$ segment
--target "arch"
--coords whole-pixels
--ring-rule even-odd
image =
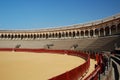
[[[111,28],[107,27],[109,26],[105,27],[105,36],[108,36],[110,33],[109,29]]]
[[[65,33],[63,31],[62,33],[62,37],[65,37]]]
[[[52,38],[56,37],[55,36],[54,32],[53,34],[52,32]]]
[[[59,31],[59,38],[61,38],[61,33]]]
[[[42,38],[42,34],[39,34],[39,38]]]
[[[21,37],[19,33],[18,36],[19,39]]]
[[[1,34],[1,38],[5,38],[5,35],[3,34]]]
[[[24,34],[24,38],[27,38],[27,34]]]
[[[28,40],[30,37],[30,35],[28,33],[27,36]]]
[[[33,34],[32,33],[30,37],[33,38]]]
[[[39,38],[41,36],[38,34],[37,33],[36,38]]]
[[[117,31],[120,35],[120,22],[117,26]]]
[[[85,36],[88,36],[89,32],[88,30],[85,30]]]
[[[95,35],[99,36],[99,29],[95,29]]]
[[[69,33],[69,37],[72,37],[72,33],[70,31]]]
[[[83,38],[84,34],[84,31],[81,31],[81,35]]]
[[[8,38],[12,37],[10,36],[12,35],[8,34]]]
[[[72,37],[75,37],[75,31],[72,32]]]
[[[18,38],[18,35],[16,34],[14,34],[14,38]]]
[[[22,40],[24,37],[22,33],[21,38]]]
[[[78,30],[76,33],[76,36],[79,36],[80,34]]]
[[[24,40],[25,37],[25,34],[22,34]]]
[[[27,38],[31,38],[30,34],[26,35],[29,37]]]
[[[37,38],[36,34],[34,34],[33,37],[35,40]]]
[[[48,38],[48,34],[46,32],[46,40]]]
[[[12,35],[11,33],[11,39],[15,38],[14,37],[13,33]]]
[[[1,38],[4,38],[4,34],[1,34]]]
[[[91,30],[90,31],[90,36],[93,37],[93,32],[95,31]]]
[[[68,32],[67,33],[66,31],[65,36],[68,37]]]
[[[41,38],[45,38],[45,34],[43,32],[43,37]]]
[[[102,28],[100,28],[100,36],[104,36],[104,29]]]
[[[27,38],[26,37],[25,33],[24,35],[23,33],[23,39]]]
[[[57,32],[56,34],[55,32],[55,38],[59,37],[58,36]]]
[[[7,38],[7,34],[4,34],[4,38]]]
[[[116,34],[116,27],[117,26],[113,25],[111,27],[111,33],[112,35]]]

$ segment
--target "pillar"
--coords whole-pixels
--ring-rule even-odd
[[[104,36],[106,36],[106,32],[104,27],[103,29],[104,33]]]
[[[83,37],[85,37],[85,30],[82,32],[84,32]]]
[[[81,38],[81,30],[79,33],[79,38]]]
[[[77,31],[75,29],[74,33],[75,32],[74,38],[76,38],[77,34],[76,36]]]
[[[88,30],[88,37],[90,37],[90,30]]]
[[[109,35],[111,35],[111,27],[109,27]]]
[[[100,33],[100,28],[98,31],[98,36],[102,35]]]
[[[96,37],[95,33],[95,29],[93,29],[93,37]]]
[[[116,34],[118,31],[118,27],[116,23],[115,27],[116,25]]]

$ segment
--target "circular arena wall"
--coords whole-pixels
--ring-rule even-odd
[[[82,58],[76,56],[66,55],[57,54],[47,53],[41,53],[37,54],[33,52],[12,52],[8,51],[10,52],[0,52],[0,79],[3,80],[47,80],[55,76],[59,75],[77,67],[82,64],[85,63],[85,60]]]
[[[68,50],[53,50],[39,49],[19,49],[5,48],[0,48],[0,51],[9,51],[24,52],[31,52],[42,53],[47,52],[45,53],[58,54],[64,54],[68,55],[77,56],[82,58],[86,60],[86,62],[81,65],[80,65],[77,67],[71,70],[69,70],[62,74],[57,76],[50,79],[48,80],[78,80],[79,79],[83,76],[84,72],[85,74],[88,69],[90,65],[90,59],[88,55],[89,54],[85,54],[81,52],[72,51]]]
[[[104,36],[115,35],[120,34],[120,14],[119,14],[112,16],[104,19],[91,22],[83,24],[79,24],[68,26],[57,28],[42,29],[40,30],[0,30],[0,39],[13,40],[32,40],[47,39],[59,39],[74,38],[79,38],[94,37],[99,37]]]

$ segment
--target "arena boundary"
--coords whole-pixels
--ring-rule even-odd
[[[89,54],[85,54],[85,53],[79,51],[65,50],[55,50],[41,49],[32,49],[18,48],[13,48],[15,49],[11,48],[0,48],[0,51],[13,51],[14,50],[16,52],[31,52],[40,53],[44,52],[56,54],[62,54],[76,56],[83,58],[87,61],[81,65],[80,65],[77,67],[71,70],[57,76],[54,76],[50,79],[48,80],[80,80],[84,77],[86,73],[89,69],[90,65],[90,58]],[[87,78],[84,79],[86,80],[90,80],[95,79],[93,80],[98,80],[98,74],[100,70],[100,69],[99,65]]]

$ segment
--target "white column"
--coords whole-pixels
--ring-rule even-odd
[[[105,28],[103,28],[103,29],[104,33],[104,37],[106,34]]]
[[[66,36],[64,31],[63,34],[64,37],[63,38],[67,37]]]
[[[79,37],[81,38],[81,30],[79,33]]]
[[[95,33],[95,29],[93,29],[93,37],[96,37]]]
[[[90,30],[88,30],[88,37],[90,37]]]
[[[115,27],[116,25],[116,34],[118,31],[118,27],[116,23]]]
[[[102,35],[100,33],[100,28],[98,31],[98,36]]]
[[[111,35],[111,27],[109,27],[109,35]]]
[[[84,32],[83,37],[85,37],[85,30],[82,32]]]

